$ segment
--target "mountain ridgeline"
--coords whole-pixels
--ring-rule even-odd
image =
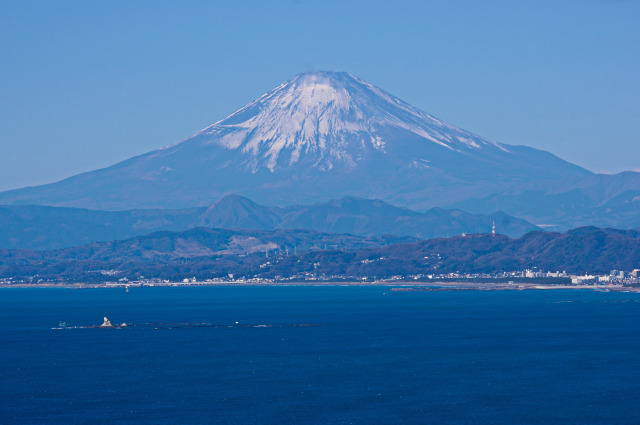
[[[111,281],[124,278],[132,280],[141,278],[180,279],[193,276],[200,279],[237,277],[285,279],[382,278],[451,273],[485,273],[520,270],[527,268],[575,273],[605,273],[613,269],[630,270],[640,267],[640,231],[583,227],[564,233],[534,231],[514,240],[502,235],[483,234],[409,242],[400,238],[380,237],[370,238],[347,235],[333,235],[310,231],[280,230],[264,231],[252,230],[236,231],[200,228],[182,232],[159,232],[122,241],[99,242],[79,247],[50,251],[13,250],[0,252],[0,276],[18,280],[67,281]]]
[[[383,200],[398,205],[415,209],[441,207],[458,201],[485,196],[531,181],[587,177],[592,173],[543,151],[527,147],[497,143],[446,123],[355,76],[342,72],[312,72],[297,75],[229,116],[176,144],[132,158],[107,168],[78,175],[57,183],[0,193],[0,204],[33,204],[101,209],[180,208],[209,205],[227,194],[235,193],[269,205],[287,205],[293,199],[300,203],[313,203],[349,196]]]
[[[281,229],[306,229],[329,233],[345,233],[364,236],[378,236],[389,234],[424,239],[465,233],[480,233],[489,231],[494,221],[499,232],[515,238],[538,228],[534,225],[503,213],[484,214],[469,214],[459,210],[446,210],[435,208],[423,213],[393,206],[382,201],[353,198],[344,198],[319,204],[285,207],[268,207],[236,195],[228,195],[208,208],[197,208],[177,210],[152,210],[98,211],[75,208],[32,206],[0,206],[0,249],[32,249],[41,250],[65,248],[94,242],[124,239],[157,231],[182,231],[197,227],[264,230]]]
[[[347,197],[379,200],[416,211],[425,211],[432,208],[454,208],[477,214],[491,214],[498,211],[561,230],[592,224],[607,227],[631,228],[640,226],[640,173],[628,172],[612,175],[598,175],[546,152],[529,147],[495,142],[449,124],[348,73],[319,71],[297,75],[237,111],[175,144],[131,158],[106,168],[77,175],[55,183],[0,192],[0,205],[39,205],[110,210],[187,209],[208,206],[231,194],[247,197],[260,204],[281,207],[292,204],[316,204]],[[280,222],[279,216],[272,220],[270,211],[262,220]],[[439,236],[427,232],[422,236]],[[222,220],[235,221],[233,216]]]
[[[48,251],[18,250],[0,250],[0,278],[30,279],[36,277],[45,281],[97,281],[112,280],[116,277],[128,276],[135,278],[145,274],[165,278],[180,278],[179,273],[201,276],[204,271],[201,259],[207,259],[206,273],[216,270],[216,276],[225,276],[254,268],[258,261],[268,261],[269,256],[296,255],[315,250],[335,250],[347,252],[390,244],[414,241],[415,238],[390,236],[374,237],[329,234],[307,230],[275,230],[269,231],[196,228],[181,232],[155,232],[151,234],[118,241],[97,242],[76,247]]]

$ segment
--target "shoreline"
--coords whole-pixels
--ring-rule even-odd
[[[423,282],[401,281],[386,281],[364,282],[359,281],[339,282],[305,281],[287,282],[283,283],[269,282],[226,281],[228,282],[201,282],[133,283],[126,284],[118,283],[70,283],[8,284],[0,285],[0,289],[5,288],[54,288],[77,289],[96,289],[103,288],[120,289],[150,287],[289,287],[294,286],[335,287],[339,286],[360,287],[374,287],[389,288],[393,291],[402,292],[425,291],[462,291],[547,290],[573,290],[578,289],[605,292],[640,292],[640,287],[634,287],[619,285],[598,285],[519,283],[475,283],[462,281],[458,282]]]

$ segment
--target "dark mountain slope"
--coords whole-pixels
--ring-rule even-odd
[[[640,232],[636,231],[583,227],[566,233],[532,232],[516,240],[502,235],[491,236],[487,234],[435,239],[406,243],[396,238],[369,238],[304,231],[277,230],[273,231],[233,231],[218,229],[196,229],[181,233],[162,232],[123,241],[98,243],[55,251],[0,251],[0,277],[32,280],[101,281],[125,277],[132,279],[142,276],[164,279],[179,279],[192,276],[204,278],[233,276],[251,278],[318,278],[345,277],[353,279],[455,273],[488,273],[536,268],[545,271],[565,271],[569,273],[606,273],[613,269],[629,271],[640,267]]]
[[[518,236],[537,228],[525,221],[499,213],[490,215],[468,214],[461,211],[434,209],[425,214],[392,206],[383,202],[352,198],[346,198],[319,204],[282,208],[261,206],[244,197],[229,195],[208,208],[196,208],[184,210],[155,210],[97,211],[81,209],[34,206],[0,206],[0,249],[58,249],[98,241],[124,239],[161,230],[181,231],[201,226],[222,228],[266,230],[280,228],[307,229],[330,233],[346,233],[369,236],[392,234],[422,238],[459,234],[463,232],[481,232],[489,230],[494,220],[500,232],[513,236]]]
[[[329,234],[305,230],[276,230],[270,231],[197,228],[182,232],[159,232],[120,241],[97,242],[77,247],[48,251],[18,250],[0,250],[0,278],[15,276],[22,278],[37,275],[39,279],[54,280],[61,279],[78,281],[113,279],[114,274],[102,272],[116,270],[115,275],[141,275],[149,268],[165,274],[163,278],[178,276],[183,264],[188,264],[188,274],[200,275],[205,270],[211,271],[213,266],[218,276],[226,276],[228,270],[235,272],[254,267],[259,261],[266,262],[269,257],[299,254],[307,251],[332,249],[350,251],[415,240],[414,238],[386,236],[378,237],[363,237]],[[200,258],[207,258],[212,264],[200,270]]]
[[[284,208],[261,206],[241,197],[234,196],[224,198],[218,203],[209,208],[201,217],[201,224],[209,227],[248,228],[264,229],[269,228],[303,228],[332,233],[348,233],[360,235],[370,235],[393,234],[427,238],[467,233],[477,233],[490,231],[494,220],[499,232],[512,236],[518,236],[538,228],[523,220],[500,213],[487,215],[479,214],[469,214],[463,211],[434,208],[424,213],[394,206],[379,200],[369,200],[350,197],[304,206],[292,206]],[[232,210],[234,214],[228,214]]]
[[[520,270],[535,268],[545,271],[565,271],[569,273],[607,273],[613,269],[629,271],[640,267],[640,232],[635,231],[584,227],[566,233],[532,232],[514,240],[501,235],[493,237],[488,234],[459,237],[434,239],[413,243],[393,245],[387,247],[361,250],[354,253],[320,252],[304,254],[301,260],[294,265],[291,259],[285,259],[264,271],[262,275],[281,275],[290,267],[309,272],[313,270],[316,274],[379,277],[389,277],[395,275],[405,275],[455,273],[485,273]]]

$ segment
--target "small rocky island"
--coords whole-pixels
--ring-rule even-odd
[[[98,327],[105,328],[119,328],[126,327],[129,326],[125,323],[123,323],[119,325],[113,325],[106,316],[105,318],[104,316],[104,320],[103,323]]]

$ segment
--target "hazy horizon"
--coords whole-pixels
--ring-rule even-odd
[[[634,1],[495,2],[489,6],[468,1],[407,4],[404,8],[382,4],[290,1],[271,4],[251,2],[239,4],[116,2],[105,4],[28,2],[4,2],[0,7],[0,48],[5,59],[0,72],[2,94],[0,160],[0,191],[53,182],[86,171],[97,169],[176,142],[221,119],[300,72],[315,70],[345,71],[358,76],[446,122],[498,142],[540,148],[592,171],[606,174],[639,169],[640,146],[638,142],[640,101],[636,80],[640,70],[638,50],[640,5]]]

